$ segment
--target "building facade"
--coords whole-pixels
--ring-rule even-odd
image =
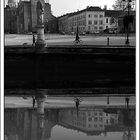
[[[118,27],[118,22],[119,16],[124,12],[122,11],[121,11],[117,10],[119,11],[111,10],[105,10],[105,14],[104,21],[105,19],[104,24],[104,29],[108,29],[117,30],[118,32],[119,25]]]
[[[79,33],[84,33],[82,32],[91,33],[97,33],[101,32],[106,29],[109,28],[118,28],[118,18],[122,13],[122,11],[107,10],[103,10],[99,7],[87,7],[86,9],[72,13],[67,14],[58,18],[59,33],[60,32],[69,33],[76,32],[78,26]]]
[[[11,7],[7,5],[4,9],[4,32],[7,33],[16,33],[17,31],[17,8],[15,7]]]
[[[29,1],[23,1],[19,2],[18,10],[19,12],[19,26],[20,28],[18,29],[21,29],[20,32],[29,32],[34,31],[32,32],[36,31],[37,19],[36,9],[38,0],[31,0]],[[51,12],[51,5],[49,3],[45,3],[45,1],[43,0],[41,1],[43,6],[44,6],[44,23],[45,25],[48,21],[53,19],[54,17]]]
[[[69,15],[71,14],[67,14],[65,15],[64,15],[60,17],[58,17],[58,27],[59,33],[69,33]]]
[[[37,13],[36,9],[38,0],[20,0],[17,4],[17,1],[15,0],[9,0],[8,3],[10,5],[6,6],[4,15],[5,17],[5,32],[23,33],[32,32],[36,32],[37,18]],[[44,22],[45,28],[48,21],[49,21],[56,18],[52,15],[51,9],[51,5],[48,2],[48,1],[41,0],[41,2],[44,7]]]

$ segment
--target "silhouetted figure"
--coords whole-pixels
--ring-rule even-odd
[[[127,96],[125,99],[127,105],[127,109],[129,109],[129,98]]]
[[[35,35],[33,33],[33,46],[35,46]]]
[[[33,109],[35,106],[35,100],[36,100],[34,95],[33,97],[32,95],[33,103]]]
[[[76,36],[74,42],[75,44],[79,44],[83,42],[80,40],[78,26],[77,28]]]
[[[107,104],[109,104],[109,96],[107,96]]]

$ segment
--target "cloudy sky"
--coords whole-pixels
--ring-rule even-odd
[[[62,15],[66,13],[77,11],[78,9],[80,10],[86,8],[88,6],[101,6],[102,9],[105,6],[103,5],[107,5],[108,10],[110,7],[112,10],[112,6],[115,2],[115,0],[49,0],[50,5],[51,4],[53,15],[58,16]],[[6,4],[8,0],[5,0]]]

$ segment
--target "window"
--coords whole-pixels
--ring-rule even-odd
[[[96,31],[98,29],[96,25],[94,28]]]
[[[88,30],[90,30],[90,26],[88,26]]]
[[[102,122],[103,120],[103,118],[99,118],[99,121]]]
[[[94,21],[94,24],[97,25],[99,23],[96,21]]]
[[[89,124],[89,128],[93,127],[91,126],[93,125]]]
[[[92,23],[91,19],[90,21],[89,19],[88,24],[91,25]]]
[[[109,26],[106,26],[106,30],[108,27]]]
[[[92,118],[90,117],[89,116],[88,121],[92,121]]]
[[[97,116],[97,112],[94,112],[94,115]],[[95,28],[95,27],[94,26],[94,28]],[[97,28],[97,27],[96,26],[96,28]]]
[[[103,112],[100,112],[99,115],[102,116],[103,116]]]
[[[100,18],[104,17],[102,16],[104,15],[100,15]]]
[[[107,125],[108,123],[108,118],[106,121]]]
[[[90,14],[87,16],[90,18],[93,16]]]
[[[97,18],[98,16],[99,15],[94,15],[94,18]]]
[[[97,128],[97,125],[95,123],[94,127]]]
[[[100,19],[99,24],[102,25],[103,23],[102,19],[101,21]]]
[[[101,129],[103,126],[104,125],[100,125]]]
[[[85,21],[83,21],[83,25],[85,25]]]
[[[95,116],[94,121],[97,122],[98,118],[96,117]]]
[[[108,23],[108,18],[106,18],[106,23]]]
[[[101,30],[104,28],[101,26],[98,28]]]

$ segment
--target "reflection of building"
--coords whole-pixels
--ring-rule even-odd
[[[80,110],[78,116],[76,110],[72,109],[70,110],[61,110],[59,113],[59,124],[62,125],[69,126],[70,128],[72,127],[78,130],[80,130],[88,134],[98,134],[100,132],[105,131],[105,126],[108,125],[114,125],[118,123],[118,115],[116,114],[110,114],[103,112],[103,109],[92,109]]]
[[[39,133],[38,132],[39,128],[38,127],[38,116],[36,110],[28,109],[22,109],[18,108],[20,109],[5,109],[5,128],[5,135],[8,139],[13,140],[39,140],[38,137]],[[46,140],[50,138],[51,136],[51,130],[53,126],[57,123],[57,111],[53,110],[53,112],[49,111],[50,112],[45,112],[44,121],[44,128],[42,129],[43,139],[41,140]],[[39,118],[42,119],[41,117]],[[41,121],[43,120],[39,120]]]
[[[131,131],[135,131],[135,125],[134,123],[129,126],[129,125],[125,126],[124,119],[128,118],[124,115],[124,109],[119,109],[119,111],[117,111],[117,114],[113,113],[105,113],[102,109],[96,108],[98,109],[92,108],[81,108],[79,111],[78,117],[76,109],[49,109],[45,110],[45,116],[38,116],[36,110],[23,108],[18,108],[20,109],[5,109],[5,117],[4,121],[5,125],[4,130],[5,128],[5,137],[6,137],[10,140],[40,140],[42,137],[42,140],[49,140],[51,137],[51,132],[53,127],[58,124],[66,128],[75,130],[83,132],[88,135],[98,135],[102,133],[106,134],[108,132],[124,132],[124,140],[126,140],[128,132],[130,132],[132,137],[133,134],[135,134]],[[135,111],[133,108],[129,113],[129,119],[133,122],[135,122]],[[44,128],[39,129],[38,121],[39,122],[44,122]]]

